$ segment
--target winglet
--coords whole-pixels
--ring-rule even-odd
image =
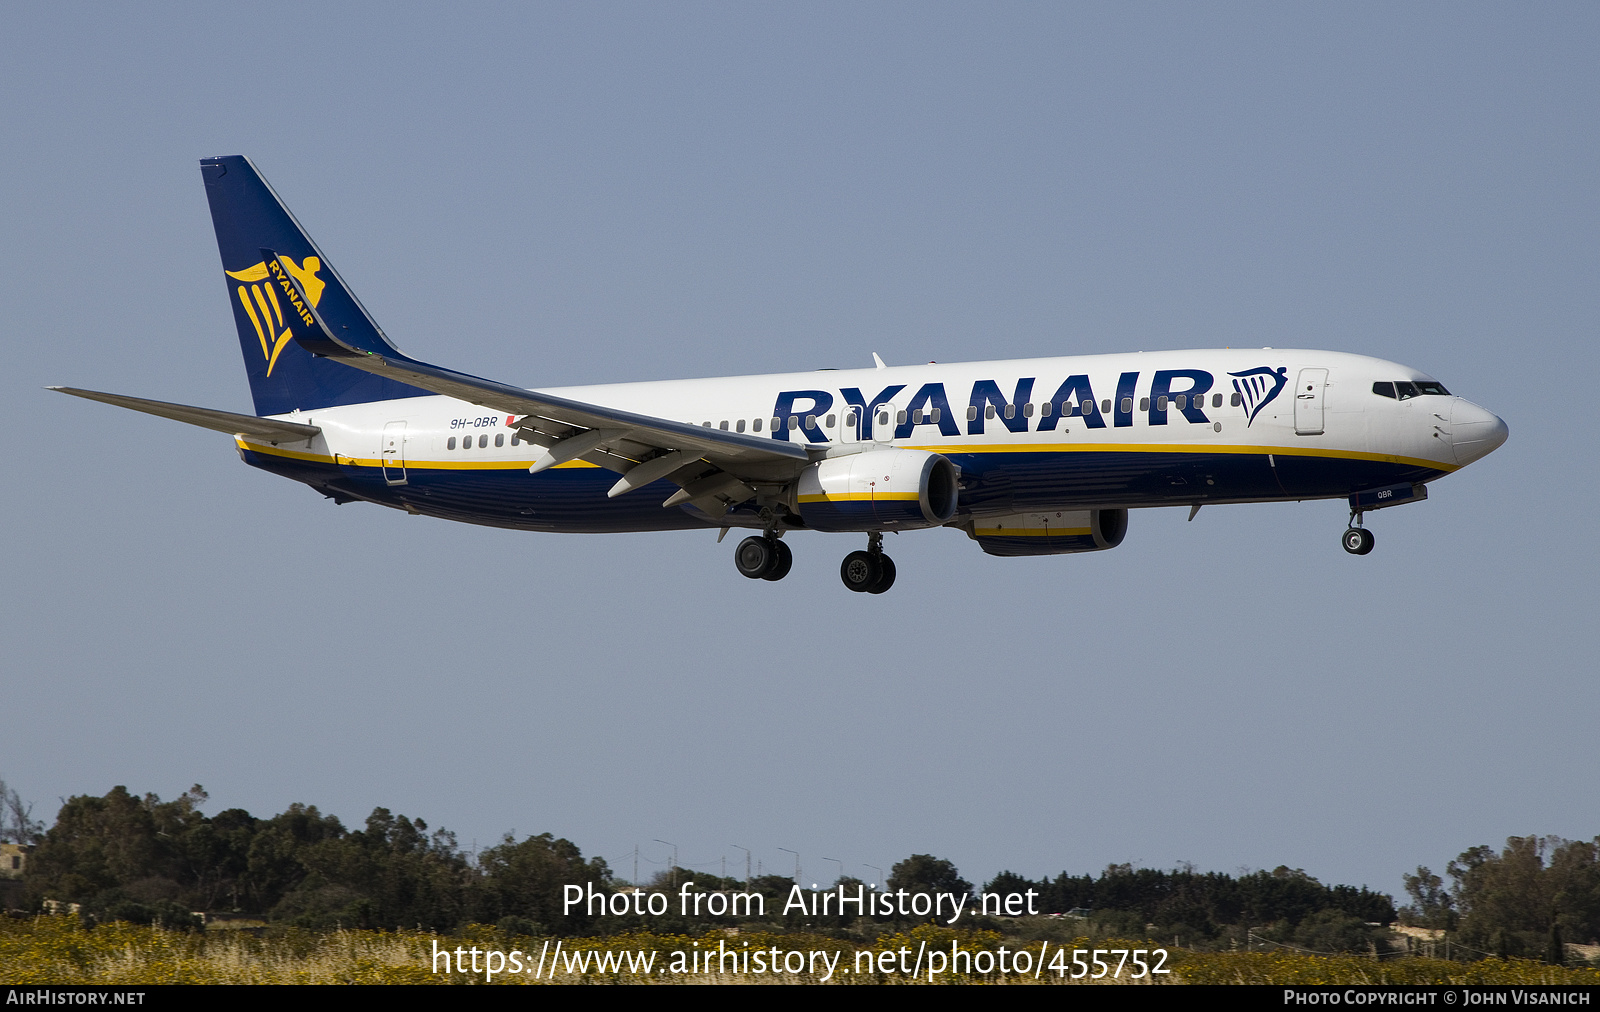
[[[876,368],[881,370],[887,368],[886,364],[878,354],[874,351],[872,355]]]

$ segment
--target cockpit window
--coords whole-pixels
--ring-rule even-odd
[[[1372,390],[1375,395],[1403,400],[1425,395],[1449,396],[1448,392],[1440,383],[1433,381],[1398,381],[1392,382],[1380,381],[1373,384]]]

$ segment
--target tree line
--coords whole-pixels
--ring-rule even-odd
[[[197,785],[172,801],[115,788],[103,797],[69,798],[47,831],[15,803],[15,816],[0,821],[0,837],[33,844],[24,879],[25,906],[37,911],[47,899],[78,904],[86,922],[122,920],[197,927],[195,912],[229,913],[283,926],[456,929],[467,923],[494,924],[519,934],[595,935],[637,929],[693,931],[735,922],[727,916],[669,916],[605,915],[561,904],[565,884],[631,891],[599,857],[585,858],[575,843],[547,834],[513,839],[468,855],[449,831],[377,807],[358,830],[303,803],[265,819],[236,808],[205,816],[206,792]],[[1395,921],[1444,929],[1466,946],[1501,955],[1559,955],[1561,941],[1584,942],[1600,937],[1600,873],[1595,843],[1531,837],[1510,839],[1502,852],[1475,846],[1449,864],[1450,887],[1425,867],[1404,879],[1413,903],[1397,911],[1391,896],[1362,887],[1323,884],[1302,870],[1285,868],[1239,874],[1110,866],[1097,875],[1063,873],[1035,880],[1005,870],[976,890],[949,861],[921,853],[894,864],[886,885],[890,891],[1021,894],[1033,891],[1039,913],[1072,915],[1058,930],[1177,939],[1186,945],[1238,945],[1257,938],[1324,951],[1367,951],[1382,947],[1383,926]],[[691,880],[693,892],[754,891],[766,898],[767,921],[777,926],[870,933],[895,919],[834,912],[824,917],[781,914],[793,883],[788,876],[762,875],[749,882],[671,867],[640,886],[676,892]],[[997,924],[980,916],[974,901],[961,922],[968,927]],[[16,797],[0,783],[6,802]]]
[[[1499,852],[1488,846],[1471,847],[1446,866],[1450,885],[1424,865],[1403,879],[1412,902],[1398,912],[1405,923],[1447,931],[1461,944],[1492,955],[1543,958],[1549,962],[1562,962],[1565,943],[1600,945],[1600,836],[1591,841],[1570,841],[1552,836],[1511,837]]]

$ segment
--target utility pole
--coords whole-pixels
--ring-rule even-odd
[[[652,841],[662,843],[672,848],[673,854],[672,860],[671,885],[674,889],[677,887],[676,874],[678,867],[678,852],[677,845],[660,839],[655,839]]]

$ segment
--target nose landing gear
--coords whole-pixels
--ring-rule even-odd
[[[1362,513],[1352,511],[1350,525],[1342,536],[1342,544],[1345,551],[1353,555],[1366,555],[1373,550],[1375,539],[1373,533],[1362,526]]]
[[[897,575],[893,560],[882,552],[882,532],[869,532],[868,550],[852,552],[843,559],[840,572],[842,581],[850,591],[877,594],[885,593],[893,584]]]

